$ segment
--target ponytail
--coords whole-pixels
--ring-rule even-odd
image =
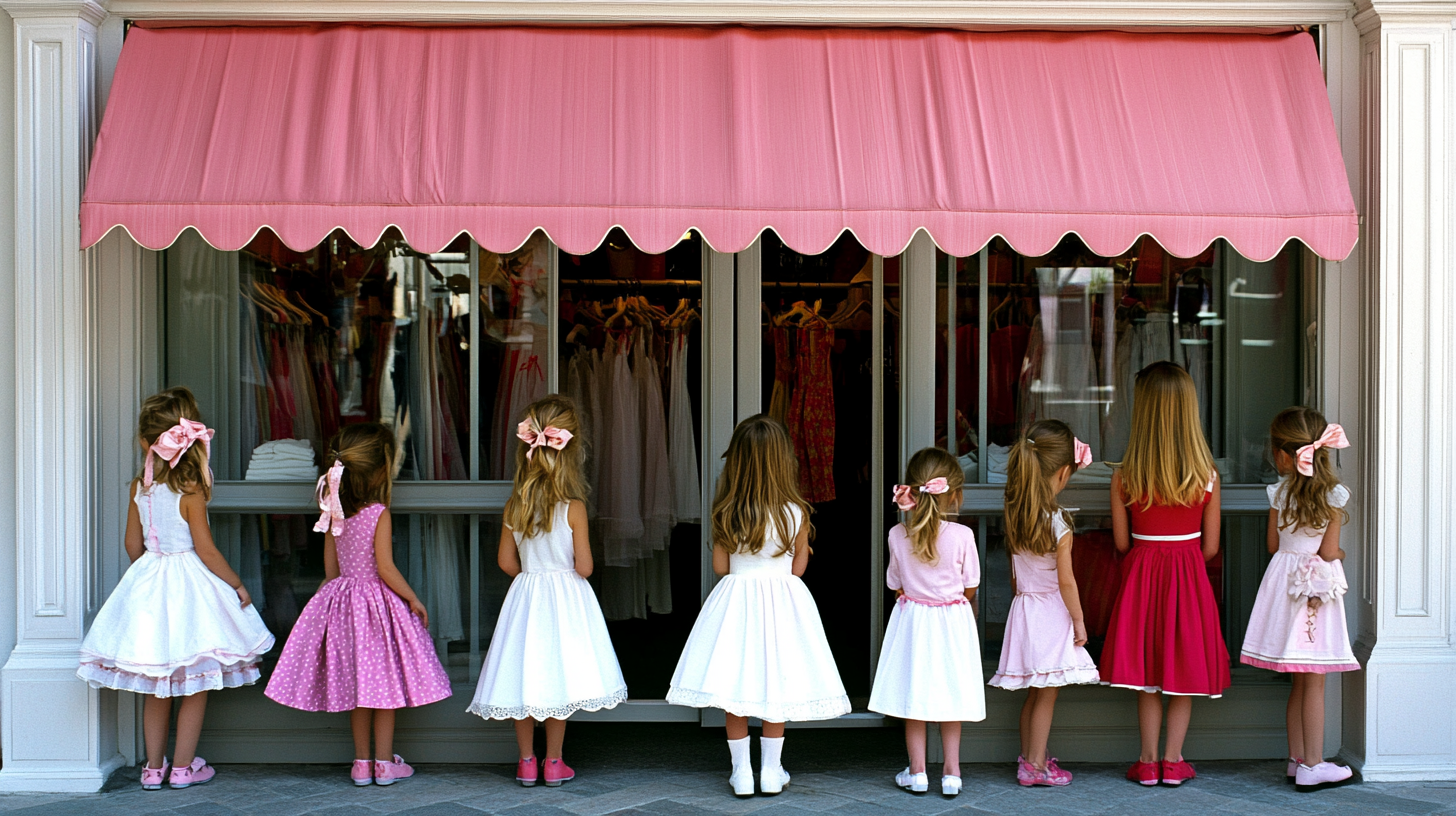
[[[925,448],[914,454],[907,465],[906,484],[895,486],[894,496],[897,506],[908,514],[904,524],[912,553],[922,562],[933,563],[938,559],[935,544],[943,521],[950,515],[942,506],[942,496],[959,494],[964,484],[964,474],[957,459],[942,448]]]
[[[1009,551],[1013,553],[1022,552],[1035,555],[1045,555],[1055,551],[1058,543],[1053,533],[1052,514],[1064,512],[1058,506],[1051,482],[1058,471],[1067,466],[1077,467],[1076,440],[1066,424],[1056,420],[1043,420],[1033,424],[1011,447],[1008,460],[1008,479],[1004,497],[1004,520]]]

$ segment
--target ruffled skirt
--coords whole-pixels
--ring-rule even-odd
[[[1099,682],[1098,669],[1085,648],[1073,645],[1074,634],[1072,618],[1059,592],[1022,593],[1015,597],[1010,608],[998,670],[990,681],[990,685],[1011,690],[1054,687],[1078,684],[1095,684]]]

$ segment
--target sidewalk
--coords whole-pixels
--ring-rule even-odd
[[[1305,795],[1282,783],[1280,762],[1197,762],[1200,777],[1180,788],[1143,788],[1123,779],[1124,764],[1064,764],[1077,778],[1068,789],[1023,789],[1015,784],[1012,765],[966,765],[964,793],[955,799],[905,794],[893,785],[892,775],[905,764],[899,730],[790,730],[784,756],[794,781],[782,795],[738,800],[727,787],[727,754],[720,731],[680,725],[578,725],[568,729],[566,757],[580,776],[559,788],[520,788],[510,766],[426,765],[418,768],[416,777],[389,788],[354,788],[348,778],[348,765],[226,765],[211,784],[185,790],[140,791],[135,768],[118,771],[102,794],[84,796],[0,795],[0,815],[117,816],[124,814],[174,814],[192,816],[401,813],[416,816],[471,816],[486,813],[592,816],[615,813],[691,816],[698,814],[872,814],[876,813],[1111,814],[1122,816],[1169,813],[1311,814],[1456,814],[1456,783],[1361,784]]]

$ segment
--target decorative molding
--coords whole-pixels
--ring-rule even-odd
[[[98,26],[108,15],[107,0],[0,0],[0,9],[4,9],[12,18],[50,18],[79,19],[92,26]]]
[[[1022,0],[987,0],[973,4],[957,0],[799,0],[790,3],[767,0],[543,0],[111,0],[110,13],[134,20],[226,21],[233,20],[379,22],[388,21],[469,22],[748,24],[986,26],[1273,26],[1304,25],[1343,20],[1355,10],[1350,0],[1071,0],[1053,3],[1029,3]],[[10,0],[15,6],[32,4]]]

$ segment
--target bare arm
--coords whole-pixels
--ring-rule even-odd
[[[1073,535],[1069,532],[1060,539],[1056,552],[1057,575],[1060,593],[1073,622],[1074,646],[1084,646],[1088,640],[1083,612],[1073,569],[1072,558]]]
[[[1126,553],[1130,549],[1131,543],[1128,516],[1124,499],[1120,470],[1114,472],[1111,482],[1111,514],[1113,529],[1113,542],[1118,553]]]
[[[427,611],[396,566],[393,559],[392,518],[390,511],[386,509],[381,512],[374,536],[374,546],[377,571],[385,584],[408,604],[410,611],[419,618],[423,626],[428,627],[428,616]]]
[[[195,551],[208,569],[235,590],[243,608],[251,604],[250,596],[240,579],[217,548],[212,538],[208,522],[205,502],[200,493],[190,493],[183,496],[180,505],[180,513],[189,526]]]
[[[1341,525],[1339,517],[1331,520],[1324,533],[1318,553],[1321,558],[1326,561],[1343,560],[1346,554],[1340,547],[1340,531]]]
[[[1221,524],[1221,483],[1215,478],[1210,498],[1204,509],[1202,524],[1202,553],[1205,561],[1212,560],[1218,553],[1220,544]]]
[[[1270,508],[1266,536],[1266,548],[1268,553],[1273,554],[1277,552],[1279,547],[1279,532],[1278,528],[1279,510],[1275,508]]]
[[[499,542],[497,563],[501,570],[509,577],[513,578],[520,574],[521,570],[518,550],[513,531],[503,524]]]
[[[808,524],[801,524],[793,543],[793,562],[791,567],[793,575],[802,577],[807,568],[811,549],[808,542]]]
[[[581,501],[574,500],[570,502],[568,513],[568,521],[573,532],[574,564],[575,571],[583,578],[589,578],[593,571],[594,565],[589,541],[587,509],[585,503]]]
[[[144,535],[141,526],[138,509],[134,499],[139,488],[139,482],[133,481],[130,493],[132,499],[128,504],[128,512],[124,538],[124,548],[131,562],[135,562],[145,551]]]
[[[718,576],[723,576],[728,574],[730,566],[730,560],[729,553],[722,547],[715,544],[712,547],[712,563],[714,574]]]
[[[324,551],[325,583],[336,579],[340,574],[337,553],[337,545],[333,534],[331,530],[325,535]]]

